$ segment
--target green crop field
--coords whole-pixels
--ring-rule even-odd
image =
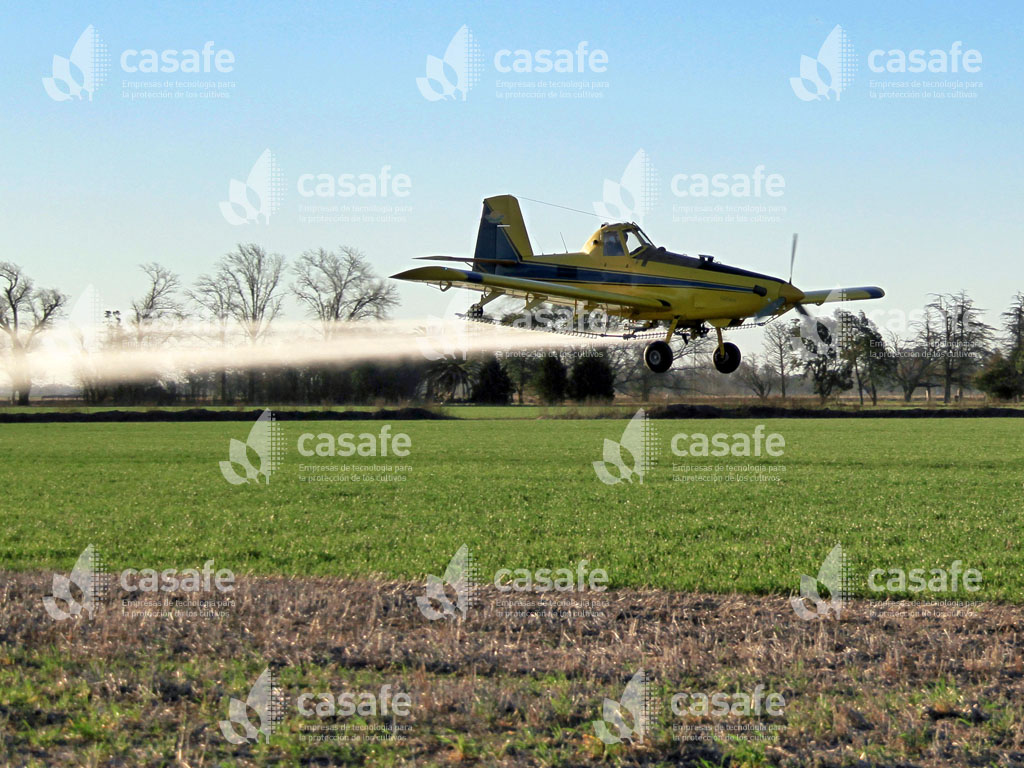
[[[1024,477],[1020,422],[1015,419],[789,419],[751,420],[653,421],[652,459],[641,482],[602,483],[593,465],[630,422],[623,418],[563,419],[516,409],[452,409],[464,419],[440,421],[280,421],[284,457],[267,484],[230,484],[221,473],[231,439],[246,441],[252,423],[58,423],[0,425],[0,732],[0,764],[25,765],[589,765],[889,765],[1006,764],[1024,749],[1024,662],[1014,628],[1024,619],[1021,505]],[[90,543],[113,569],[199,569],[209,559],[238,577],[225,609],[195,619],[174,612],[179,593],[156,597],[149,612],[123,607],[139,595],[116,585],[94,615],[55,621],[43,601]],[[545,595],[524,590],[515,596],[544,604],[532,611],[511,610],[496,587],[483,585],[479,604],[457,619],[429,621],[420,609],[426,574],[440,575],[461,546],[467,545],[485,581],[501,569],[601,568],[612,590]],[[789,599],[839,543],[849,560],[854,598],[821,623],[798,617]],[[271,738],[239,745],[225,737],[226,719],[268,669],[278,674],[285,711]],[[596,737],[607,699],[615,702],[642,668],[659,703],[642,743],[610,743]],[[784,697],[783,716],[681,714],[667,706],[678,691],[749,693],[759,685]],[[407,694],[412,706],[407,715],[312,716],[299,705],[303,694],[352,691]],[[872,591],[867,574],[878,569],[979,572],[978,591]],[[716,435],[728,446],[757,433],[779,456],[685,457],[672,452]],[[386,429],[389,456],[305,457],[298,450],[345,433],[379,448]],[[767,741],[729,729],[772,728]]]
[[[608,572],[611,587],[646,587],[717,592],[792,593],[802,573],[814,574],[830,548],[841,542],[854,571],[853,592],[868,597],[865,576],[871,568],[948,568],[955,559],[984,575],[977,598],[1019,602],[1024,594],[1021,505],[1024,498],[1024,435],[1014,419],[768,420],[765,429],[782,435],[786,445],[781,457],[684,459],[670,452],[673,434],[752,432],[759,421],[656,421],[655,462],[642,482],[604,485],[593,471],[605,439],[620,440],[626,420],[478,420],[392,423],[390,431],[408,433],[411,443],[408,457],[303,458],[296,449],[301,433],[379,433],[383,422],[282,422],[286,455],[268,485],[230,485],[220,474],[231,437],[245,441],[249,423],[3,425],[0,429],[0,474],[4,523],[0,531],[0,562],[6,570],[68,569],[87,544],[97,545],[113,567],[192,568],[211,558],[240,574],[381,576],[416,579],[441,572],[458,547],[467,544],[486,578],[501,568],[571,567],[583,558]],[[304,464],[353,465],[348,472],[309,473]],[[743,469],[753,464],[772,466],[771,481]],[[379,478],[372,465],[389,464],[400,479]],[[713,466],[714,483],[706,470],[684,469],[683,465]],[[304,481],[311,474],[325,474],[333,481]],[[342,474],[359,476],[356,481],[334,482]]]

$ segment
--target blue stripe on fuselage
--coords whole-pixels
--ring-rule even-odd
[[[612,285],[637,285],[693,287],[749,293],[753,289],[749,286],[736,286],[713,282],[614,271],[610,270],[531,262],[524,262],[514,268],[498,268],[495,274],[558,283],[594,283]],[[558,274],[559,270],[575,272],[574,276],[570,277],[563,274]],[[777,278],[764,277],[760,279],[779,283]]]

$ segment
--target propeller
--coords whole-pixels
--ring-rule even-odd
[[[792,300],[793,296],[784,295],[777,299],[764,305],[754,316],[755,321],[774,315],[788,302]],[[793,288],[792,284],[798,238],[798,234],[794,232],[792,241],[791,252],[789,278],[787,282],[789,287]],[[809,316],[807,312],[802,305],[798,303],[794,303],[794,308],[805,317]]]
[[[792,240],[790,265],[790,269],[788,283],[791,287],[793,284],[793,275],[798,239],[798,234],[794,232]],[[805,318],[810,318],[811,316],[802,303],[796,302],[798,303],[794,303],[794,309]]]
[[[793,274],[798,237],[797,233],[793,234],[792,242],[790,266],[789,278],[788,283],[792,285]]]

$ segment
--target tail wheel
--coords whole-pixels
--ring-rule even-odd
[[[672,364],[673,360],[673,355],[672,350],[668,343],[659,340],[652,342],[645,347],[644,354],[644,361],[646,365],[652,372],[661,373],[668,371]]]
[[[734,372],[739,366],[741,359],[741,354],[739,348],[733,343],[727,342],[723,344],[721,349],[716,349],[713,356],[713,362],[715,367],[720,373],[727,374]]]

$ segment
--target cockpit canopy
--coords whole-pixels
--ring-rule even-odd
[[[654,248],[653,244],[636,223],[625,223],[623,224],[605,224],[595,232],[584,247],[583,252],[590,254],[596,251],[608,258],[631,256],[636,256],[647,248]]]

